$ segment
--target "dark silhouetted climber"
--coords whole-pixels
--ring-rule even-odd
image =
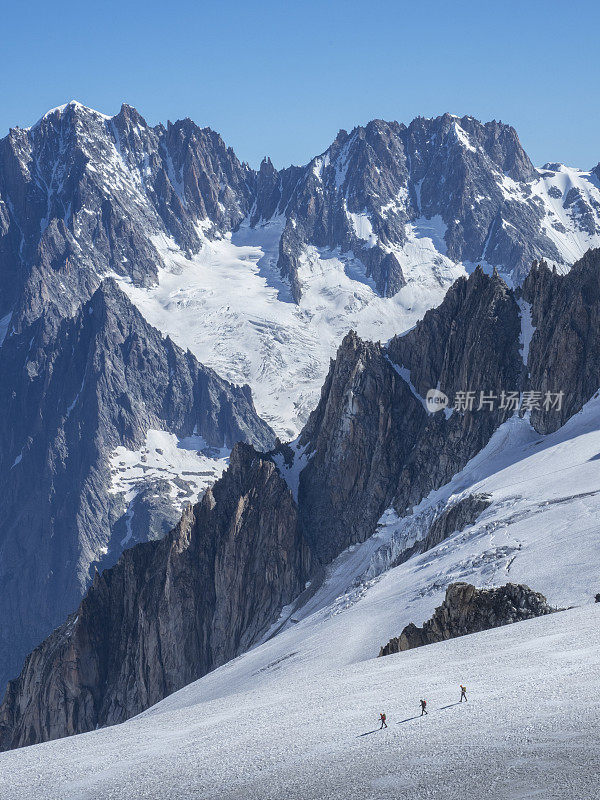
[[[462,703],[464,698],[465,703],[466,701],[467,703],[466,687],[462,685],[460,685],[461,692],[460,701]]]
[[[380,730],[384,728],[384,727],[387,728],[386,718],[386,714],[385,713],[381,713],[380,716],[381,723]]]
[[[422,699],[421,701],[420,699],[421,711],[421,716],[429,714],[428,713],[426,709],[427,701]]]

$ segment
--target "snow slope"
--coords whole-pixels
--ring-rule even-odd
[[[582,257],[589,248],[600,246],[600,182],[594,174],[560,164],[551,164],[539,170],[540,179],[532,185],[533,197],[541,200],[545,208],[546,220],[542,227],[547,236],[554,242],[565,261],[570,265]]]
[[[558,163],[553,163],[537,169],[537,178],[530,184],[518,183],[507,176],[498,174],[498,183],[507,200],[517,200],[523,203],[534,203],[540,207],[544,216],[541,226],[543,232],[555,245],[565,263],[556,265],[560,273],[564,272],[590,249],[600,247],[600,182],[594,173],[585,171]]]
[[[350,547],[330,565],[326,579],[306,605],[289,613],[289,620],[281,619],[278,628],[298,630],[298,622],[311,625],[312,615],[331,617],[366,601],[383,586],[389,587],[388,608],[377,608],[376,640],[362,641],[355,631],[343,649],[348,660],[360,659],[377,647],[383,625],[385,640],[399,633],[398,623],[423,622],[441,601],[449,582],[465,580],[482,587],[522,582],[545,594],[554,605],[564,607],[588,602],[600,588],[600,398],[596,396],[560,430],[545,437],[535,433],[527,420],[514,416],[498,429],[486,447],[446,485],[433,492],[401,519],[391,507],[383,514],[376,532],[365,544]],[[432,549],[390,570],[400,554],[425,536],[435,517],[470,494],[487,494],[492,503],[474,524]]]
[[[26,800],[37,795],[52,800],[165,799],[297,800],[431,797],[447,800],[560,800],[593,800],[597,786],[596,766],[600,751],[598,648],[600,644],[600,607],[594,605],[381,659],[372,659],[312,676],[306,669],[306,654],[295,651],[290,641],[285,656],[258,659],[256,652],[172,696],[144,715],[120,726],[0,755],[0,789],[5,800]],[[253,671],[251,684],[235,685],[241,662]],[[458,705],[458,685],[464,681],[469,691],[468,705]],[[427,697],[430,714],[421,720],[417,715],[419,697]],[[389,729],[379,732],[376,721],[379,711],[387,712]]]
[[[447,260],[432,272],[420,270],[435,255],[433,245],[426,233],[415,233],[413,249],[404,262],[414,262],[417,278],[392,298],[381,298],[365,275],[363,265],[350,253],[306,248],[299,276],[304,290],[300,306],[292,302],[288,284],[283,282],[276,266],[283,219],[278,218],[253,229],[245,224],[235,233],[214,241],[204,238],[202,250],[190,259],[168,238],[153,239],[164,261],[156,288],[143,289],[114,276],[148,321],[184,348],[189,348],[201,361],[235,384],[250,383],[257,411],[283,440],[294,439],[317,402],[330,362],[346,332],[353,328],[364,338],[383,341],[413,326],[429,307],[439,304],[449,286],[465,270]]]
[[[75,800],[116,797],[149,798],[364,799],[377,797],[512,800],[591,800],[596,797],[600,725],[600,607],[591,601],[600,587],[600,398],[595,398],[559,431],[543,438],[524,421],[514,417],[499,429],[488,446],[451,483],[429,496],[403,520],[386,511],[376,535],[362,546],[350,548],[334,562],[323,584],[303,608],[285,611],[282,632],[123,725],[0,755],[0,787],[4,799],[42,796]],[[524,581],[559,606],[580,606],[551,616],[376,660],[380,646],[410,621],[422,623],[442,599],[447,583],[463,579],[482,586]],[[491,494],[492,504],[474,524],[431,550],[390,570],[389,563],[402,548],[425,534],[433,515],[472,491]],[[468,685],[470,705],[456,705],[459,682]],[[415,718],[420,697],[427,698],[431,714],[425,719]],[[378,712],[388,713],[389,730],[375,731]]]

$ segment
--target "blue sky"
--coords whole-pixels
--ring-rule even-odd
[[[240,157],[256,166],[265,153],[279,166],[304,162],[326,148],[340,128],[350,129],[375,117],[408,122],[417,115],[434,116],[443,113],[470,114],[484,121],[495,118],[514,124],[528,153],[537,164],[556,160],[588,169],[600,161],[600,125],[598,37],[600,6],[597,0],[496,2],[355,0],[287,3],[258,0],[254,2],[126,2],[49,2],[4,3],[2,14],[2,67],[0,71],[0,136],[15,125],[29,126],[48,109],[74,98],[105,113],[116,114],[122,101],[132,104],[153,124],[188,116],[219,131]]]

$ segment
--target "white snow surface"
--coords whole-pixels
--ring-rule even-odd
[[[307,247],[301,259],[300,278],[303,294],[299,306],[292,302],[289,285],[282,279],[277,266],[279,241],[286,221],[282,215],[251,228],[247,220],[237,232],[212,241],[205,235],[212,226],[208,219],[197,223],[204,247],[190,259],[161,229],[148,199],[146,180],[147,162],[133,163],[121,150],[119,134],[110,118],[99,115],[112,135],[103,140],[102,168],[99,172],[93,152],[87,166],[110,198],[117,192],[139,210],[163,263],[155,288],[134,287],[126,278],[115,276],[148,321],[230,381],[251,385],[257,410],[283,440],[294,439],[316,404],[330,362],[345,333],[353,327],[365,339],[385,341],[413,326],[429,308],[439,305],[452,281],[473,270],[477,263],[457,263],[448,258],[445,240],[446,226],[439,215],[429,219],[422,216],[406,225],[404,245],[380,242],[367,212],[347,212],[358,241],[369,249],[377,244],[397,257],[408,284],[392,298],[380,297],[360,260],[353,253]],[[555,170],[543,168],[532,184],[519,184],[499,172],[496,178],[508,198],[542,206],[545,215],[543,227],[569,265],[592,246],[600,246],[600,186],[594,174],[554,164]],[[406,209],[408,197],[406,186],[380,210],[383,216]],[[590,212],[583,220],[573,202],[563,207],[569,191],[575,189]],[[47,187],[49,214],[53,195],[61,185],[63,165],[59,165]],[[336,161],[336,179],[341,190],[347,164],[346,145]],[[328,152],[311,161],[313,175],[320,180],[330,157]],[[466,132],[456,120],[454,126],[458,144],[468,149],[474,149]],[[182,179],[169,162],[168,169],[175,191],[184,199]],[[590,214],[597,222],[596,233],[588,234],[581,227]],[[73,228],[77,237],[84,209],[74,215]],[[485,244],[480,262],[491,273]]]
[[[83,104],[74,99],[66,103],[53,108],[48,111],[32,126],[24,129],[29,130],[39,124],[42,120],[46,119],[55,114],[62,115],[67,108],[83,109],[88,113],[92,114],[104,120],[109,120],[113,117],[102,113]]]
[[[371,280],[366,278],[363,264],[351,254],[308,247],[303,255],[299,272],[303,293],[299,306],[292,302],[289,287],[281,278],[276,265],[284,218],[277,218],[255,228],[244,225],[235,233],[213,241],[204,238],[202,251],[188,259],[175,243],[163,236],[153,239],[165,265],[159,271],[158,285],[150,289],[140,288],[115,275],[120,284],[148,321],[184,348],[189,348],[201,362],[213,368],[223,377],[235,383],[249,383],[258,412],[284,441],[295,438],[317,401],[330,363],[344,335],[352,328],[363,338],[383,341],[412,327],[428,308],[440,303],[450,283],[465,270],[458,266],[423,271],[417,277],[390,299],[377,295]],[[415,256],[408,253],[402,269],[415,262],[426,264],[425,241],[415,234]]]
[[[402,248],[390,248],[400,263],[404,277],[412,286],[419,285],[425,290],[435,284],[447,287],[459,277],[466,275],[471,270],[469,265],[455,262],[446,256],[447,249],[444,238],[447,227],[439,214],[431,218],[421,217],[408,224],[406,228],[407,241]]]
[[[477,150],[471,143],[469,137],[467,133],[460,125],[457,120],[454,124],[454,128],[455,134],[457,139],[464,148],[472,152],[477,152]]]
[[[275,454],[273,459],[280,473],[286,482],[292,493],[297,503],[298,499],[298,494],[300,474],[307,464],[309,459],[305,451],[307,446],[301,447],[297,439],[288,444],[291,449],[292,456],[291,460],[286,461],[281,453]]]
[[[151,480],[161,479],[170,483],[170,498],[174,505],[181,509],[189,503],[195,503],[205,490],[219,479],[227,465],[229,452],[226,448],[217,449],[208,447],[203,437],[196,435],[179,439],[175,434],[162,430],[148,429],[145,444],[138,450],[130,450],[123,446],[117,447],[110,456],[110,468],[112,477],[111,494],[122,495],[127,507],[127,524],[128,532],[121,544],[126,547],[132,538],[131,521],[134,499]]]
[[[498,183],[507,199],[541,205],[545,217],[541,226],[542,230],[556,246],[565,264],[557,264],[559,272],[565,272],[591,248],[600,247],[600,183],[595,174],[560,164],[554,164],[537,169],[538,178],[531,183],[523,184],[516,182],[507,176],[498,173]],[[585,229],[588,224],[593,225],[593,233]],[[587,219],[582,219],[582,208]],[[581,202],[574,202],[579,198]],[[505,221],[505,225],[511,224]]]
[[[267,662],[246,657],[245,667],[255,667],[252,689],[246,681],[236,687],[240,664],[236,662],[167,699],[144,715],[118,727],[0,755],[0,784],[5,800],[25,800],[37,796],[53,800],[94,800],[126,797],[130,800],[167,800],[183,798],[243,800],[364,800],[378,797],[409,799],[419,796],[449,800],[563,800],[592,800],[597,785],[599,682],[600,606],[589,606],[381,659],[373,658],[309,678],[304,655],[291,649]],[[459,683],[467,684],[469,703],[458,705]],[[425,695],[430,715],[418,718],[418,700]],[[378,731],[377,716],[383,710],[388,716],[388,730]],[[225,696],[215,681],[230,685]]]
[[[583,256],[588,249],[600,247],[600,183],[593,173],[557,164],[559,170],[540,169],[540,179],[532,185],[533,197],[538,198],[543,202],[546,210],[546,222],[541,226],[546,235],[554,242],[565,261],[570,265]],[[579,215],[576,207],[569,203],[564,206],[569,190],[578,192],[595,223],[595,233],[589,233],[582,229]],[[554,189],[556,197],[549,193]]]
[[[10,312],[0,319],[0,347],[4,343],[7,333],[12,317],[12,312]]]
[[[557,433],[540,437],[524,419],[512,418],[498,430],[487,447],[460,474],[401,519],[389,509],[376,534],[363,545],[347,549],[330,568],[324,583],[302,609],[291,610],[288,626],[277,635],[120,726],[0,755],[0,789],[7,800],[40,796],[73,800],[97,798],[242,798],[252,800],[411,798],[420,796],[450,800],[593,800],[597,790],[597,765],[600,754],[600,607],[591,601],[598,590],[600,486],[600,400],[596,397]],[[521,581],[542,592],[557,606],[577,606],[561,613],[379,659],[379,647],[411,621],[421,624],[441,601],[448,583],[464,579],[483,587]],[[428,552],[388,570],[396,551],[424,535],[434,514],[473,491],[491,494],[492,504],[475,523]],[[468,687],[469,704],[457,705],[460,682]],[[388,729],[379,733],[376,719],[382,710],[388,715]],[[417,717],[420,697],[428,699],[429,717]]]
[[[371,248],[376,245],[378,238],[373,230],[371,221],[366,211],[364,212],[358,213],[346,212],[351,221],[355,234],[357,238],[364,241],[367,248]]]

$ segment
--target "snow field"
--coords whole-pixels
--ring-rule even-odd
[[[299,276],[304,292],[299,306],[292,302],[289,288],[276,269],[278,246],[284,221],[281,217],[252,229],[246,224],[235,233],[215,241],[204,239],[202,251],[189,259],[165,236],[154,240],[164,262],[156,288],[142,289],[115,275],[124,290],[148,321],[185,349],[189,348],[201,362],[213,368],[223,377],[235,383],[250,383],[257,411],[283,440],[294,439],[317,402],[330,363],[344,335],[352,328],[364,338],[382,342],[414,325],[427,309],[441,301],[450,283],[464,271],[459,266],[451,269],[446,264],[434,275],[426,269],[428,253],[433,255],[431,239],[416,237],[417,253],[406,257],[403,269],[415,257],[425,272],[390,299],[379,297],[354,254],[308,247],[303,255]]]
[[[600,587],[598,574],[600,447],[600,400],[596,397],[558,432],[542,438],[525,421],[514,417],[499,429],[487,447],[445,487],[430,495],[404,519],[386,511],[376,535],[362,545],[351,547],[332,564],[324,582],[304,608],[295,611],[282,632],[120,726],[0,755],[0,791],[7,800],[37,796],[75,800],[102,798],[243,798],[248,800],[412,798],[419,796],[449,800],[591,800],[597,796],[600,720],[600,606],[591,601]],[[542,592],[557,606],[578,606],[553,615],[378,659],[379,648],[411,621],[421,624],[441,601],[448,583],[464,579],[483,587],[521,581]],[[392,550],[425,533],[433,513],[473,491],[490,493],[493,503],[474,524],[429,551],[389,570]],[[420,697],[428,699],[429,717],[418,719]],[[469,704],[457,705],[461,682],[468,688]],[[387,713],[389,729],[377,731],[380,711]]]
[[[276,663],[255,675],[254,688],[237,691],[231,670],[221,669],[213,677],[229,683],[230,693],[220,698],[203,697],[203,681],[193,684],[139,717],[120,726],[0,755],[2,794],[8,800],[37,796],[75,800],[103,798],[244,798],[250,800],[318,799],[350,800],[380,797],[483,798],[494,800],[537,798],[592,800],[597,786],[599,674],[597,666],[600,609],[593,605],[380,659],[373,659],[313,676],[299,669],[301,658],[290,653],[291,671]],[[458,706],[459,683],[466,683],[470,702]],[[380,710],[388,714],[388,729],[380,732],[377,721]],[[418,701],[427,698],[430,715],[420,719]]]

